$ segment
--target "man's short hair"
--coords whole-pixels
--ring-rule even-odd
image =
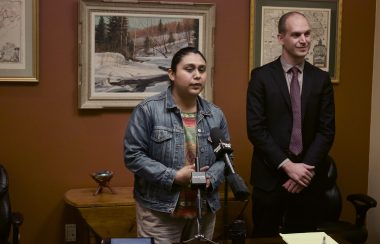
[[[292,12],[288,12],[281,16],[278,23],[278,33],[280,34],[284,34],[286,31],[286,22],[289,17],[295,15],[300,15],[307,19],[305,15],[297,11],[290,11]]]

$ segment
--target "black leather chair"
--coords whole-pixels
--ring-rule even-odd
[[[12,213],[8,190],[9,181],[7,172],[4,167],[0,165],[0,244],[9,244],[9,237],[12,232],[12,244],[19,244],[19,228],[23,222],[23,216],[19,213]]]
[[[356,220],[354,224],[346,221],[340,220],[340,216],[342,208],[342,200],[341,193],[336,183],[337,175],[337,168],[334,159],[329,156],[328,158],[329,164],[327,189],[325,194],[324,217],[325,222],[318,227],[318,231],[322,231],[329,234],[333,234],[338,237],[351,243],[365,243],[368,237],[368,233],[365,222],[367,211],[371,208],[376,207],[377,203],[375,199],[365,194],[351,194],[347,196],[347,200],[351,202],[355,208],[356,212]]]

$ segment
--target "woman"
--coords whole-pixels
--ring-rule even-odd
[[[185,241],[194,237],[197,233],[196,190],[191,189],[191,173],[195,171],[195,160],[198,159],[200,171],[206,172],[206,188],[202,193],[203,206],[200,231],[207,239],[212,239],[215,223],[215,213],[220,207],[218,192],[218,187],[224,179],[224,161],[216,160],[210,139],[210,130],[215,127],[221,130],[226,140],[230,140],[226,120],[220,108],[198,96],[203,90],[207,78],[206,65],[206,60],[202,53],[192,47],[187,47],[178,51],[173,57],[171,67],[168,72],[171,83],[167,90],[159,94],[146,99],[135,108],[128,125],[124,139],[125,159],[126,167],[135,174],[134,189],[134,196],[136,203],[137,232],[139,237],[154,237],[156,243],[165,243]]]

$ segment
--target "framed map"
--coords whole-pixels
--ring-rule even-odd
[[[208,81],[201,95],[208,100],[212,100],[213,56],[213,35],[215,23],[215,6],[211,4],[195,4],[159,2],[143,2],[139,3],[123,2],[117,2],[113,0],[80,0],[79,45],[79,108],[84,109],[109,108],[133,108],[144,99],[167,89],[169,82],[167,71],[170,67],[172,57],[179,49],[189,46],[194,46],[204,54],[207,60]]]
[[[38,0],[1,0],[0,3],[0,82],[38,82],[38,9]]]
[[[309,21],[312,31],[311,30],[312,39],[311,46],[308,54],[305,59],[312,64],[330,73],[332,82],[337,83],[339,80],[340,42],[341,18],[341,0],[319,0],[311,1],[290,0],[286,1],[274,0],[251,0],[250,40],[250,70],[255,67],[261,66],[274,60],[281,55],[282,48],[277,40],[278,28],[278,21],[281,16],[287,12],[296,11],[303,13]]]

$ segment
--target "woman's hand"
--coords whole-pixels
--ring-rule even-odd
[[[187,165],[182,168],[176,172],[174,182],[179,185],[186,186],[190,184],[191,182],[191,173],[194,172],[195,172],[195,164],[190,164],[192,165]]]
[[[210,177],[207,177],[206,175],[206,189],[210,187],[211,184]],[[209,168],[209,166],[205,166],[201,168],[200,171],[202,172],[206,172]]]

